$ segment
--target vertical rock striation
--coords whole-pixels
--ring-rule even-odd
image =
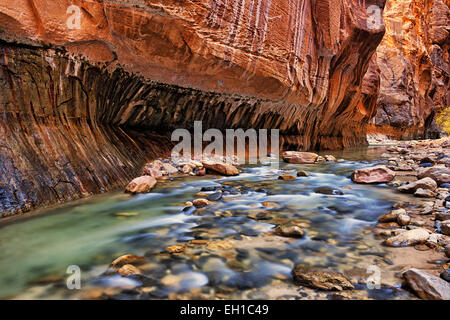
[[[194,120],[202,120],[205,128],[277,128],[281,130],[283,146],[301,149],[340,148],[365,144],[365,125],[374,113],[375,99],[379,86],[378,69],[372,57],[384,34],[384,25],[381,20],[375,27],[367,22],[371,15],[369,6],[384,7],[384,0],[330,0],[324,1],[302,0],[212,0],[178,1],[171,0],[85,1],[3,0],[0,4],[0,91],[0,147],[2,151],[0,186],[0,210],[4,215],[111,189],[124,184],[146,160],[168,151],[170,143],[154,142],[164,140],[174,128],[192,128]]]
[[[371,122],[369,133],[383,133],[395,138],[407,139],[436,137],[440,133],[440,129],[436,127],[435,120],[436,113],[450,105],[450,86],[449,51],[450,47],[449,28],[449,6],[448,1],[440,0],[387,0],[384,16],[386,27],[386,34],[377,50],[377,63],[381,71],[381,84],[380,93],[378,98],[376,115]]]

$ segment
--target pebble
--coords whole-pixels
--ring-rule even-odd
[[[201,208],[206,206],[212,203],[210,201],[206,199],[200,199],[202,198],[198,199],[197,199],[193,201],[193,205],[198,208]]]
[[[181,253],[185,251],[185,247],[187,247],[183,244],[181,245],[176,245],[165,248],[165,251],[169,253]]]
[[[215,241],[208,243],[207,248],[211,250],[226,250],[234,248],[234,244],[232,241],[228,240],[217,240],[219,241]]]

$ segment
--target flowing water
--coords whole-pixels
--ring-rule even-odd
[[[188,293],[195,288],[212,295],[219,292],[230,298],[276,298],[275,283],[285,283],[287,288],[296,288],[291,283],[291,272],[293,264],[300,263],[341,271],[364,269],[375,263],[383,269],[390,266],[388,253],[367,229],[375,225],[377,218],[388,210],[394,202],[405,200],[406,196],[396,193],[386,185],[367,186],[352,183],[348,175],[355,169],[377,164],[384,147],[371,147],[332,154],[344,158],[346,162],[309,165],[280,164],[280,171],[267,166],[246,166],[243,173],[236,177],[181,177],[160,185],[150,194],[134,196],[113,192],[45,211],[26,217],[0,223],[0,298],[70,299],[86,297],[86,291],[116,289],[113,298],[166,298],[172,293]],[[110,262],[123,254],[145,255],[149,261],[143,268],[145,277],[131,278],[104,274]],[[194,239],[215,240],[230,239],[237,246],[230,250],[211,250],[202,246],[192,246],[183,254],[172,255],[163,252],[166,247],[179,243],[186,243]],[[192,201],[202,187],[215,187],[225,190],[225,196],[214,204],[195,212],[183,210],[185,201]],[[270,239],[264,236],[273,229],[275,223],[282,223],[294,219],[306,225],[306,237],[299,239]],[[72,265],[80,266],[81,274],[81,290],[70,290],[66,288],[67,268]],[[389,287],[367,293],[369,297],[387,299],[402,297],[407,294]],[[294,175],[301,169],[308,171],[311,175],[286,182],[277,179],[281,172]],[[143,291],[121,290],[141,285],[149,287],[144,296]],[[334,188],[334,194],[319,193],[322,187]],[[275,207],[263,206],[264,202],[276,203]],[[307,297],[299,290],[298,297]]]

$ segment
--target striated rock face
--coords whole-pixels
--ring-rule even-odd
[[[155,131],[165,137],[175,128],[192,128],[194,120],[203,120],[203,128],[280,128],[282,135],[282,145],[300,149],[341,148],[365,143],[365,126],[374,112],[374,98],[378,90],[378,72],[372,56],[384,33],[383,21],[375,27],[367,22],[370,15],[366,9],[372,5],[384,8],[384,0],[331,0],[325,1],[269,0],[233,1],[211,0],[186,1],[158,0],[108,1],[85,1],[3,0],[0,4],[0,116],[1,147],[0,212],[7,214],[110,189],[127,183],[145,161],[168,150],[170,143],[155,142]]]
[[[383,133],[395,138],[405,139],[416,138],[430,138],[437,137],[442,130],[436,126],[435,119],[437,112],[450,105],[449,60],[450,41],[449,34],[449,2],[444,0],[387,0],[384,14],[384,18],[386,26],[386,34],[377,50],[377,64],[381,71],[381,86],[377,104],[377,110],[376,115],[371,122],[369,133]]]

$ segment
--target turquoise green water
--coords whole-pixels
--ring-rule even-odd
[[[248,219],[247,214],[261,208],[264,200],[280,203],[279,216],[311,220],[311,231],[316,235],[314,239],[308,238],[297,241],[278,255],[277,260],[291,259],[293,263],[306,262],[329,266],[338,266],[350,263],[345,253],[352,249],[361,237],[360,230],[375,223],[376,219],[388,209],[394,201],[401,200],[402,196],[393,192],[386,186],[365,186],[352,184],[348,176],[356,168],[372,165],[381,152],[382,147],[332,153],[347,160],[343,163],[312,165],[298,165],[282,164],[285,173],[295,174],[296,170],[303,169],[311,172],[311,176],[293,181],[281,181],[276,179],[280,173],[266,166],[244,167],[244,173],[237,177],[226,178],[214,176],[181,178],[163,184],[148,195],[130,196],[117,191],[41,212],[31,216],[0,224],[0,249],[2,253],[0,264],[0,298],[74,298],[75,292],[64,289],[67,266],[78,265],[82,271],[82,282],[106,284],[114,283],[118,279],[99,277],[113,259],[123,254],[142,254],[161,251],[169,245],[194,239],[220,239],[226,237],[253,236],[271,230],[272,224]],[[161,270],[171,269],[175,273],[180,270],[189,277],[178,289],[161,287],[160,297],[165,297],[168,292],[181,291],[198,286],[237,286],[250,281],[249,286],[257,286],[276,273],[290,276],[290,267],[267,259],[267,253],[249,252],[249,269],[245,274],[219,264],[216,270],[211,270],[211,263],[203,265],[194,264],[187,258],[176,262],[150,254],[150,259],[163,268],[152,275],[161,278]],[[201,187],[214,185],[219,186],[227,183],[231,189],[245,187],[246,191],[231,195],[212,205],[200,216],[189,215],[182,211],[186,201],[192,201]],[[313,191],[322,186],[337,188],[345,193],[340,196],[319,194]],[[197,231],[199,225],[204,229],[219,229],[220,233],[213,236]],[[340,245],[331,246],[316,237],[339,239]],[[52,281],[58,283],[46,291],[32,291]],[[229,210],[234,215],[227,217],[216,217],[213,212]],[[326,253],[318,258],[313,248],[319,246],[326,248]],[[229,275],[226,280],[217,277],[217,273]],[[373,243],[375,250],[380,250],[378,243]],[[43,281],[46,276],[54,280]]]

